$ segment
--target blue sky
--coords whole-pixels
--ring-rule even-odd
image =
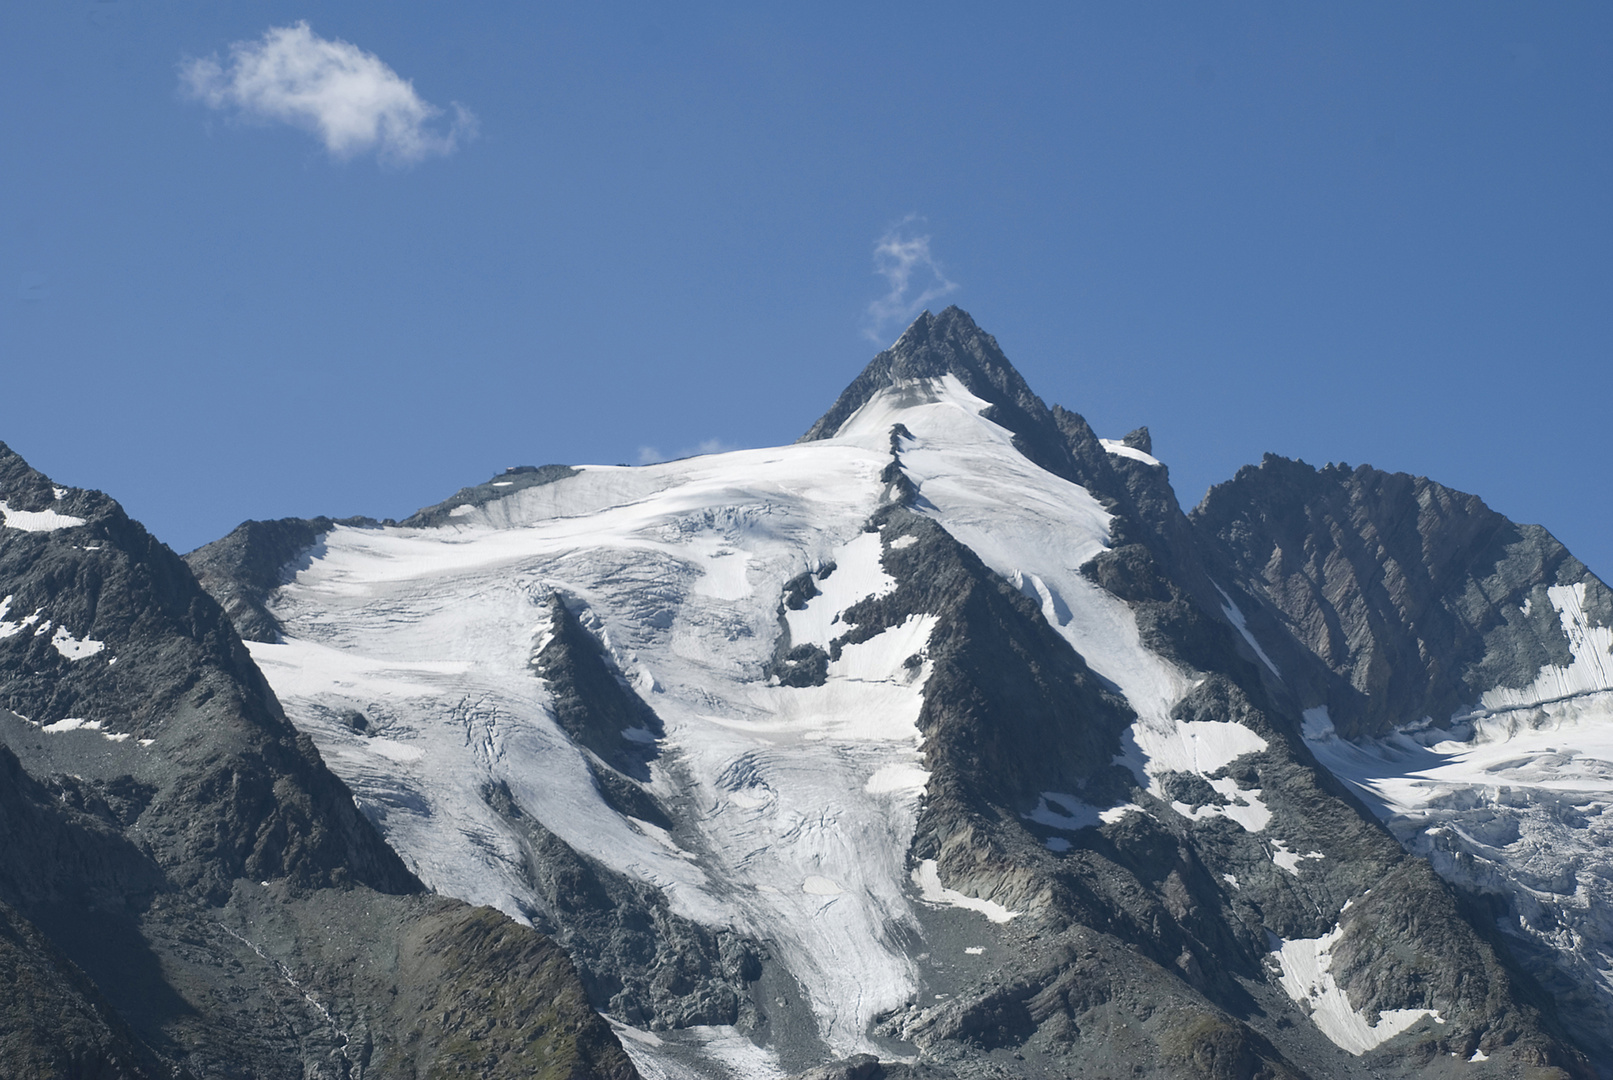
[[[1605,578],[1613,575],[1613,372],[1613,6],[1590,4],[867,5],[217,4],[76,1],[0,8],[0,284],[0,438],[62,482],[105,489],[180,551],[253,518],[312,514],[402,516],[512,463],[609,462],[794,440],[903,323],[924,292],[972,312],[1045,399],[1084,413],[1105,436],[1148,423],[1185,505],[1265,452],[1415,472],[1476,493],[1515,519],[1544,523]],[[323,62],[342,67],[347,83],[298,83]]]

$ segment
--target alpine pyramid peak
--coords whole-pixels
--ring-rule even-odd
[[[807,442],[834,437],[848,418],[882,389],[910,380],[935,379],[953,375],[971,392],[993,404],[1036,415],[1047,414],[1047,409],[1006,357],[994,337],[980,328],[968,312],[950,305],[938,314],[923,310],[889,348],[878,354],[799,441]]]

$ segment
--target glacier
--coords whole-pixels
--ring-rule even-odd
[[[878,392],[828,440],[772,449],[736,451],[635,468],[585,465],[573,476],[477,506],[457,506],[448,524],[431,528],[336,526],[272,600],[285,640],[249,648],[286,708],[416,872],[434,889],[523,918],[531,910],[517,844],[481,792],[502,780],[522,808],[578,851],[664,892],[677,913],[706,925],[735,927],[768,943],[808,994],[823,1042],[837,1054],[879,1050],[867,1034],[872,1019],[908,1001],[919,981],[903,940],[919,933],[919,904],[963,905],[998,923],[1015,914],[998,904],[943,889],[932,864],[909,869],[906,860],[926,779],[916,721],[927,669],[922,659],[932,621],[921,615],[840,652],[822,686],[785,687],[763,676],[779,632],[780,595],[790,578],[833,565],[803,609],[784,612],[792,643],[828,644],[846,607],[894,585],[880,564],[880,537],[864,525],[885,498],[892,429],[900,424],[902,463],[921,494],[917,507],[1039,602],[1050,624],[1132,703],[1139,716],[1127,761],[1142,777],[1181,767],[1207,774],[1263,741],[1237,724],[1182,724],[1169,714],[1195,680],[1142,645],[1130,608],[1083,577],[1079,567],[1107,544],[1109,515],[1088,491],[1033,464],[1012,446],[1012,433],[980,415],[986,404],[949,376],[903,383]],[[599,795],[584,756],[559,729],[531,661],[547,639],[546,600],[556,594],[576,609],[665,727],[650,789],[678,813],[672,833],[614,811]],[[1265,825],[1259,794],[1222,779],[1242,801],[1215,808],[1253,831]],[[654,1067],[663,1037],[623,1044]],[[368,718],[362,735],[340,721],[349,709]]]

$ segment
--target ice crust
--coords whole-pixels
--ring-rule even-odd
[[[1424,1009],[1381,1010],[1377,1020],[1370,1023],[1366,1015],[1353,1009],[1343,989],[1337,985],[1330,971],[1332,946],[1342,937],[1342,926],[1337,925],[1329,933],[1314,939],[1274,939],[1273,957],[1280,970],[1280,984],[1291,999],[1308,1009],[1312,1021],[1329,1040],[1354,1055],[1360,1055],[1407,1029],[1426,1016],[1432,1016],[1439,1024],[1444,1022],[1439,1013]]]
[[[1266,743],[1240,724],[1180,723],[1169,715],[1194,680],[1142,646],[1132,610],[1078,572],[1108,542],[1109,516],[1088,491],[1038,468],[1013,448],[1011,433],[978,415],[985,405],[952,377],[903,384],[875,394],[830,440],[637,467],[584,467],[570,477],[465,509],[440,528],[334,528],[311,562],[271,599],[285,642],[248,645],[282,702],[415,871],[433,888],[519,916],[532,902],[517,841],[481,793],[502,780],[520,807],[576,849],[661,890],[679,915],[761,938],[804,988],[827,1046],[838,1055],[877,1050],[867,1034],[871,1019],[912,999],[919,975],[903,943],[920,934],[919,905],[939,902],[1005,921],[1018,913],[944,887],[934,866],[910,868],[906,859],[927,777],[917,725],[935,617],[923,613],[839,653],[822,687],[782,687],[764,676],[777,641],[784,582],[811,571],[819,594],[784,616],[792,643],[827,646],[849,629],[842,616],[853,603],[896,587],[883,565],[880,534],[862,531],[885,496],[892,424],[906,425],[901,461],[922,495],[917,505],[1029,597],[1096,672],[1120,688],[1138,715],[1121,758],[1158,793],[1157,774],[1182,768],[1208,775]],[[614,812],[599,796],[585,756],[556,725],[545,686],[530,662],[549,632],[547,603],[562,596],[665,726],[650,785],[679,824],[671,833]],[[1212,779],[1234,805],[1211,808],[1256,831],[1269,819],[1257,792]],[[680,1076],[673,1053],[637,1041],[629,1048],[647,1074]],[[1092,810],[1100,823],[1134,811],[1130,805]],[[341,720],[352,709],[367,717],[363,734]]]
[[[1613,844],[1613,670],[1608,654],[1613,630],[1590,625],[1583,610],[1584,585],[1549,588],[1574,656],[1567,667],[1546,666],[1528,688],[1498,688],[1483,694],[1479,709],[1436,726],[1429,722],[1379,739],[1340,739],[1325,706],[1306,710],[1302,731],[1315,756],[1338,777],[1353,786],[1411,852],[1428,858],[1441,875],[1463,886],[1508,897],[1514,913],[1500,928],[1555,961],[1578,985],[1593,987],[1602,1016],[1613,1015],[1613,865],[1606,856]]]

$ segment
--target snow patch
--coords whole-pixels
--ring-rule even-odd
[[[99,731],[104,727],[103,722],[98,720],[87,720],[80,718],[66,718],[41,727],[42,731],[48,733],[60,733],[82,729],[86,730]]]
[[[11,509],[5,501],[0,501],[0,520],[4,527],[33,532],[48,532],[85,525],[86,519],[60,513],[52,509],[41,511],[24,511]]]
[[[1136,460],[1148,465],[1157,467],[1163,465],[1160,461],[1147,453],[1136,448],[1128,446],[1122,440],[1100,439],[1100,443],[1107,452],[1114,455]]]
[[[1133,810],[1142,810],[1136,804],[1126,803],[1103,809],[1090,805],[1076,796],[1055,792],[1041,792],[1035,809],[1021,815],[1025,819],[1049,827],[1067,831],[1074,831],[1085,828],[1093,828],[1118,821]],[[1067,850],[1067,842],[1065,847],[1052,850]]]
[[[1280,984],[1291,999],[1308,1010],[1312,1021],[1327,1038],[1346,1051],[1358,1056],[1406,1030],[1427,1015],[1440,1023],[1444,1022],[1437,1011],[1425,1009],[1380,1010],[1377,1022],[1369,1024],[1367,1015],[1353,1009],[1343,989],[1338,986],[1331,973],[1332,948],[1343,935],[1342,925],[1336,925],[1332,931],[1316,939],[1274,939],[1278,946],[1272,954],[1280,970]]]
[[[6,617],[9,611],[13,596],[8,594],[0,603],[0,639],[8,638],[19,633],[25,628],[34,627],[39,621],[43,608],[36,609],[33,614],[15,622],[6,621]]]
[[[1290,850],[1285,841],[1275,839],[1271,842],[1274,849],[1271,855],[1273,863],[1296,877],[1300,876],[1300,863],[1304,860],[1320,860],[1324,858],[1324,854],[1318,851],[1313,851],[1303,854]]]
[[[937,860],[925,859],[913,870],[912,880],[919,886],[923,899],[928,903],[943,906],[949,906],[979,912],[995,923],[1006,923],[1022,913],[1010,910],[994,901],[972,897],[943,886],[939,878]]]
[[[70,661],[77,661],[100,653],[104,647],[104,642],[87,638],[81,639],[74,637],[65,627],[58,625],[50,641],[59,654]]]

